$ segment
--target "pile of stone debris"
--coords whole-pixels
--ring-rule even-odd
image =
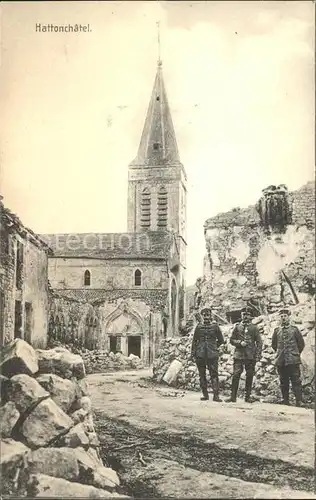
[[[74,346],[70,344],[65,344],[55,341],[50,345],[57,347],[65,347],[71,352],[80,355],[83,359],[86,371],[87,374],[126,370],[135,370],[144,368],[142,360],[137,356],[133,354],[126,356],[119,352],[115,353],[100,349],[91,350],[86,348]]]
[[[169,385],[183,389],[200,390],[198,373],[195,363],[190,359],[193,330],[190,335],[180,338],[166,339],[162,341],[153,369],[153,380],[159,383],[165,382]],[[261,331],[263,342],[262,359],[256,364],[256,374],[254,378],[254,394],[263,401],[272,402],[280,398],[277,372],[274,363],[275,355],[271,345],[272,334],[279,321],[278,313],[254,318],[253,323],[257,325]],[[302,375],[304,402],[309,406],[313,404],[314,400],[315,372],[315,303],[312,298],[304,303],[291,307],[292,320],[299,328],[305,340],[305,348],[302,354]],[[233,326],[228,324],[221,327],[226,343],[220,348],[219,371],[220,386],[223,393],[229,393],[233,369],[233,356],[234,348],[229,344],[229,339]],[[242,374],[239,390],[239,397],[243,396],[245,373]]]
[[[1,404],[0,408],[1,430],[1,496],[26,497],[93,497],[98,498],[127,497],[120,493],[120,481],[116,472],[103,464],[99,454],[99,443],[94,427],[91,404],[85,374],[85,368],[82,358],[63,348],[35,351],[28,343],[21,339],[16,339],[2,348],[0,365],[1,369]]]

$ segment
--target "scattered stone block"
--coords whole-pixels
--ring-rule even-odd
[[[53,448],[40,448],[28,453],[25,458],[29,474],[44,474],[72,481],[76,481],[79,476],[79,468],[77,459],[74,456],[72,451],[67,448]]]
[[[183,366],[181,362],[177,360],[173,360],[163,378],[163,381],[170,385],[174,384],[176,381],[179,373]]]
[[[74,455],[78,461],[79,467],[79,476],[85,483],[93,485],[100,488],[108,488],[113,489],[120,484],[119,479],[115,471],[109,468],[102,465],[100,466],[93,457],[81,448],[77,448],[73,450]]]
[[[1,348],[1,353],[0,370],[3,376],[8,377],[21,373],[32,375],[38,372],[39,366],[36,352],[31,345],[22,339],[15,339]]]
[[[7,385],[6,396],[7,399],[14,402],[19,412],[23,414],[27,410],[41,401],[49,397],[49,393],[39,384],[37,380],[25,374],[20,374],[12,376]]]
[[[38,358],[39,372],[42,373],[54,373],[61,376],[61,377],[70,379],[73,377],[80,379],[84,378],[86,374],[83,360],[81,356],[74,354],[69,351],[57,351],[54,349],[47,350],[37,349]]]
[[[29,497],[54,498],[103,498],[124,497],[122,495],[97,488],[93,486],[80,484],[81,483],[71,482],[61,478],[57,478],[42,474],[34,474],[29,477],[27,488],[27,492]],[[124,496],[125,498],[129,497]]]
[[[51,398],[49,398],[39,403],[22,425],[21,432],[28,445],[32,448],[42,447],[48,445],[52,440],[65,433],[73,426],[73,420],[60,408],[56,404]]]
[[[16,474],[18,469],[22,468],[24,459],[24,457],[29,450],[25,445],[20,442],[16,441],[12,439],[1,439],[1,461],[0,466],[1,488],[1,495],[12,495],[15,489],[16,485]]]
[[[82,408],[78,409],[80,410],[77,410],[71,414],[71,418],[73,419],[74,423],[78,423],[82,422],[87,418],[88,414],[88,412]]]
[[[63,446],[72,448],[81,447],[85,449],[88,449],[90,445],[90,440],[88,436],[82,423],[79,423],[70,429],[69,432],[60,438],[59,443]]]
[[[14,402],[8,401],[4,406],[0,407],[0,432],[1,438],[8,438],[11,436],[12,430],[17,422],[20,416],[20,414],[15,405]]]
[[[68,412],[76,399],[78,392],[77,388],[74,382],[70,380],[64,379],[59,376],[55,374],[43,374],[39,376],[38,375],[37,380],[44,389],[49,392],[52,399],[63,411]]]

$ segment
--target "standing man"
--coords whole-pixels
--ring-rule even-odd
[[[233,368],[232,386],[231,391],[231,397],[225,401],[228,402],[236,402],[240,377],[245,367],[246,374],[245,395],[245,402],[253,402],[251,395],[253,379],[255,371],[255,363],[261,359],[262,345],[262,339],[258,327],[251,323],[251,313],[249,309],[246,309],[242,314],[242,321],[236,324],[233,330],[231,337],[230,342],[235,348]]]
[[[207,389],[206,370],[206,366],[208,369],[210,374],[210,378],[213,391],[213,401],[219,402],[223,401],[219,397],[218,361],[219,356],[218,347],[224,343],[224,339],[221,331],[218,325],[215,321],[212,321],[212,313],[210,308],[203,308],[200,313],[202,320],[196,327],[193,337],[191,355],[192,359],[196,362],[199,373],[201,390],[203,395],[200,400],[210,400]]]
[[[281,325],[275,329],[272,338],[272,347],[276,353],[276,364],[280,381],[280,387],[282,395],[282,404],[289,405],[289,381],[291,380],[292,389],[294,393],[296,401],[296,406],[301,406],[302,398],[300,366],[301,360],[300,355],[305,346],[305,343],[301,333],[298,328],[290,323],[290,311],[287,309],[282,309],[280,312]]]

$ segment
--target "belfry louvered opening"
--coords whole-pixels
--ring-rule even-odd
[[[151,221],[151,194],[149,188],[144,188],[141,194],[141,214],[140,223],[141,229],[146,230],[150,229]]]
[[[160,187],[158,193],[158,198],[157,219],[157,223],[158,229],[166,228],[167,227],[168,219],[168,195],[167,191],[165,187]]]

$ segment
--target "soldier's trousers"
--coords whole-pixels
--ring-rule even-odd
[[[236,399],[237,395],[240,377],[242,373],[245,367],[246,374],[245,396],[250,397],[252,389],[253,377],[254,377],[256,361],[254,360],[234,359],[233,369],[232,386],[232,399]]]
[[[207,367],[210,375],[211,384],[213,391],[213,395],[218,397],[219,391],[218,366],[218,358],[208,359],[200,358],[196,358],[196,362],[199,373],[201,390],[204,396],[208,395],[207,387],[206,370]]]
[[[295,397],[297,403],[300,403],[302,399],[301,381],[300,364],[291,364],[289,365],[283,365],[277,366],[278,374],[279,374],[280,386],[281,391],[284,402],[289,402],[289,383],[291,380],[292,389],[294,393]]]

